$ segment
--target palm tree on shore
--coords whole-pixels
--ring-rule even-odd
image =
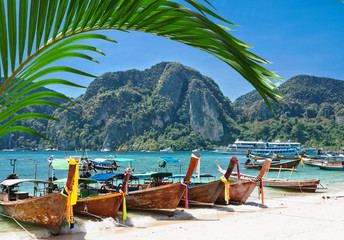
[[[30,118],[41,118],[51,120],[59,120],[48,115],[39,113],[17,113],[24,108],[34,105],[48,105],[59,108],[66,108],[53,102],[49,98],[58,98],[73,102],[71,99],[60,93],[49,91],[36,92],[38,88],[54,84],[60,84],[68,86],[83,87],[68,80],[56,78],[49,78],[49,73],[66,72],[91,77],[97,77],[89,73],[84,72],[69,66],[50,66],[56,61],[67,58],[77,58],[97,62],[94,58],[84,52],[94,52],[105,55],[102,51],[92,46],[80,43],[81,40],[102,40],[117,43],[116,41],[95,31],[99,30],[110,29],[114,31],[139,31],[159,36],[183,43],[209,53],[220,59],[234,69],[256,88],[272,112],[273,111],[269,99],[279,103],[277,97],[281,96],[273,90],[276,86],[271,82],[282,78],[262,66],[270,62],[248,51],[249,46],[229,34],[230,28],[225,25],[236,25],[219,16],[213,9],[213,5],[206,0],[202,3],[195,0],[183,0],[189,8],[173,0],[30,0],[9,1],[0,0],[0,134],[0,138],[10,132],[18,131],[27,132],[45,139],[46,137],[30,128],[17,125],[19,121]],[[209,16],[222,23],[220,25],[209,19]]]

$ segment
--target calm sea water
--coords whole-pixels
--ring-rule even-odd
[[[168,156],[180,159],[182,163],[181,165],[182,173],[186,172],[190,158],[192,152],[175,152],[171,153],[151,152],[126,152],[122,153],[117,153],[117,157],[130,158],[137,160],[133,164],[134,173],[142,173],[157,170],[159,157]],[[320,179],[322,185],[332,191],[342,190],[344,186],[344,171],[327,171],[314,167],[305,166],[303,169],[300,163],[298,170],[293,172],[292,179],[309,179],[316,178]],[[65,158],[65,152],[0,152],[0,159],[33,159],[37,160],[37,179],[46,180],[48,177],[48,163],[47,159],[52,155],[56,158]],[[201,152],[201,173],[214,174],[218,179],[221,175],[217,170],[214,160],[218,160],[222,168],[226,169],[231,156],[210,152]],[[29,235],[22,230],[13,220],[0,217],[0,239],[30,239]],[[92,219],[77,218],[77,227],[72,231],[77,232],[99,231],[103,228],[116,227],[116,222],[110,219],[98,222]],[[34,178],[35,172],[35,161],[17,161],[15,172],[22,178]],[[132,213],[128,212],[129,222],[133,224],[144,221],[153,221],[157,218],[152,215],[145,215],[141,213]],[[9,160],[0,160],[0,181],[12,173],[12,167]],[[47,230],[37,227],[25,225],[23,226],[37,237],[49,237]],[[265,191],[265,198],[271,197],[272,198],[284,196],[285,192],[278,190],[272,190],[266,187]],[[239,156],[240,168],[240,172],[252,175],[256,175],[259,171],[243,169],[243,164],[246,159],[244,156]],[[107,157],[111,152],[87,152],[89,158]],[[167,164],[167,170],[172,172],[178,174],[180,170],[179,164]],[[67,171],[55,171],[56,178],[63,178],[67,176]],[[280,173],[280,178],[288,179],[290,175],[290,171]],[[118,171],[124,171],[128,166],[126,163],[121,163]],[[80,152],[67,152],[68,156],[81,156]],[[279,172],[270,172],[268,177],[276,177]],[[183,217],[182,212],[176,214],[176,218]],[[65,226],[61,232],[70,233]],[[206,211],[201,209],[199,211]]]

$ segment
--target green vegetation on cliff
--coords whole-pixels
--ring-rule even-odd
[[[328,78],[321,78],[312,76],[300,75],[290,79],[279,87],[279,92],[286,97],[281,100],[283,107],[274,104],[276,116],[273,116],[270,111],[266,108],[256,91],[251,92],[237,99],[234,103],[238,116],[238,124],[242,127],[241,132],[238,137],[243,140],[262,139],[271,141],[276,139],[287,140],[289,139],[300,142],[307,146],[326,147],[331,147],[344,146],[344,94],[344,82],[340,80],[336,80]]]
[[[326,147],[344,146],[344,96],[340,93],[344,92],[344,81],[301,75],[291,78],[279,87],[279,93],[285,96],[281,101],[283,107],[274,103],[275,117],[255,90],[239,98],[233,103],[223,95],[216,83],[211,79],[202,75],[197,71],[177,63],[163,62],[143,71],[134,70],[106,73],[92,82],[85,93],[76,99],[76,104],[65,103],[70,110],[57,109],[52,115],[63,120],[59,122],[32,119],[24,122],[34,129],[45,134],[55,142],[51,143],[24,133],[15,133],[0,140],[3,148],[23,147],[28,149],[38,147],[42,148],[53,147],[66,150],[85,149],[99,150],[103,148],[116,149],[123,147],[129,150],[157,150],[170,147],[175,150],[210,149],[215,146],[224,146],[238,138],[242,140],[260,140],[273,141],[278,139],[297,141],[307,146]],[[40,109],[35,109],[36,112],[52,113],[53,109],[45,106]]]

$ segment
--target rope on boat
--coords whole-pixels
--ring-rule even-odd
[[[101,220],[105,219],[104,217],[87,212],[83,211],[82,212],[83,214],[91,216],[97,218]],[[123,224],[119,223],[116,219],[116,225],[123,226],[121,227],[133,228],[133,227],[125,225],[126,224]]]
[[[0,213],[1,216],[9,218],[15,221],[28,235],[32,238],[36,240],[38,240],[35,236],[35,235],[31,233],[26,229],[25,228],[25,227],[20,224],[16,219],[10,216]]]

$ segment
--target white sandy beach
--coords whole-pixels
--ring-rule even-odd
[[[321,193],[309,194],[287,195],[281,198],[265,199],[264,206],[255,196],[251,197],[246,205],[238,206],[228,206],[223,208],[211,209],[189,209],[179,213],[185,215],[184,220],[176,218],[140,223],[135,223],[132,228],[107,227],[103,225],[95,231],[86,230],[86,233],[71,234],[65,234],[48,239],[84,239],[91,240],[95,239],[100,240],[115,239],[165,239],[163,240],[187,239],[277,239],[281,240],[286,239],[323,239],[339,239],[344,231],[343,229],[344,217],[344,192],[327,192]]]

